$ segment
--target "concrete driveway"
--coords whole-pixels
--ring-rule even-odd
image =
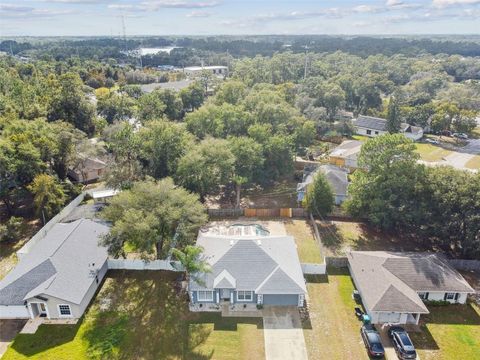
[[[8,346],[13,340],[23,327],[28,320],[0,320],[0,356],[1,358],[6,351]]]
[[[297,307],[266,307],[263,311],[264,337],[265,343],[265,350],[266,360],[282,360],[286,359],[293,360],[306,360],[308,359],[305,341],[301,324],[299,313]]]
[[[385,352],[385,358],[388,360],[397,360],[399,359],[394,348],[390,338],[388,336],[388,327],[382,327],[378,325],[375,326],[379,333],[381,338],[382,345],[384,346]],[[416,360],[420,360],[420,358],[418,355],[418,351],[417,354]]]

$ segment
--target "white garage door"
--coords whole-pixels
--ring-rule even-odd
[[[379,313],[378,322],[381,323],[399,323],[401,315],[400,313]]]
[[[27,307],[22,305],[23,306],[0,306],[0,318],[5,319],[26,318],[30,318],[30,315],[28,310]]]

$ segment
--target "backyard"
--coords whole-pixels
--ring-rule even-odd
[[[313,231],[308,221],[304,220],[293,219],[291,220],[286,220],[284,223],[287,234],[293,236],[295,240],[297,246],[297,250],[299,257],[301,263],[323,263],[323,260],[319,244],[316,241],[313,234]]]
[[[264,357],[263,327],[261,318],[223,318],[218,313],[190,313],[185,298],[179,294],[179,282],[175,281],[179,274],[163,272],[110,272],[101,290],[83,318],[75,325],[41,325],[35,335],[19,334],[2,359],[54,359],[58,360],[93,359],[247,359]]]
[[[431,144],[425,143],[416,143],[416,150],[420,155],[421,159],[429,162],[440,161],[446,156],[452,153],[450,150],[447,150],[439,146],[435,146]]]
[[[317,224],[326,256],[345,256],[346,251],[353,250],[376,251],[380,250],[389,251],[422,251],[432,249],[427,244],[423,245],[419,239],[412,239],[406,236],[403,236],[397,233],[386,233],[377,230],[365,223],[350,221],[316,221]]]
[[[304,335],[307,347],[308,356],[310,360],[323,359],[368,359],[360,334],[361,324],[354,315],[354,307],[357,306],[351,296],[354,287],[347,270],[341,271],[329,269],[329,275],[308,278],[307,287],[309,296],[308,307],[310,318],[304,325]]]

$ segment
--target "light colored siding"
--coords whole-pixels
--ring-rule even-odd
[[[27,307],[23,305],[4,305],[0,306],[0,319],[13,319],[30,318],[30,314]]]
[[[273,295],[269,294],[271,295],[263,295],[263,304],[266,305],[281,305],[285,306],[290,305],[297,306],[298,304],[298,295],[291,295],[283,294]]]
[[[428,299],[428,300],[437,301],[444,301],[445,296],[445,292],[429,292]],[[451,303],[456,303],[465,304],[465,303],[467,299],[467,294],[465,293],[459,293],[459,297],[458,297],[457,301],[453,300],[446,300],[449,301]]]

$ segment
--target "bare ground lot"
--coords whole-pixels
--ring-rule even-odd
[[[433,250],[429,244],[424,244],[418,239],[413,239],[394,233],[389,233],[378,231],[368,224],[360,222],[340,221],[316,221],[325,251],[327,256],[344,256],[347,250],[367,250],[400,251],[420,251]]]

